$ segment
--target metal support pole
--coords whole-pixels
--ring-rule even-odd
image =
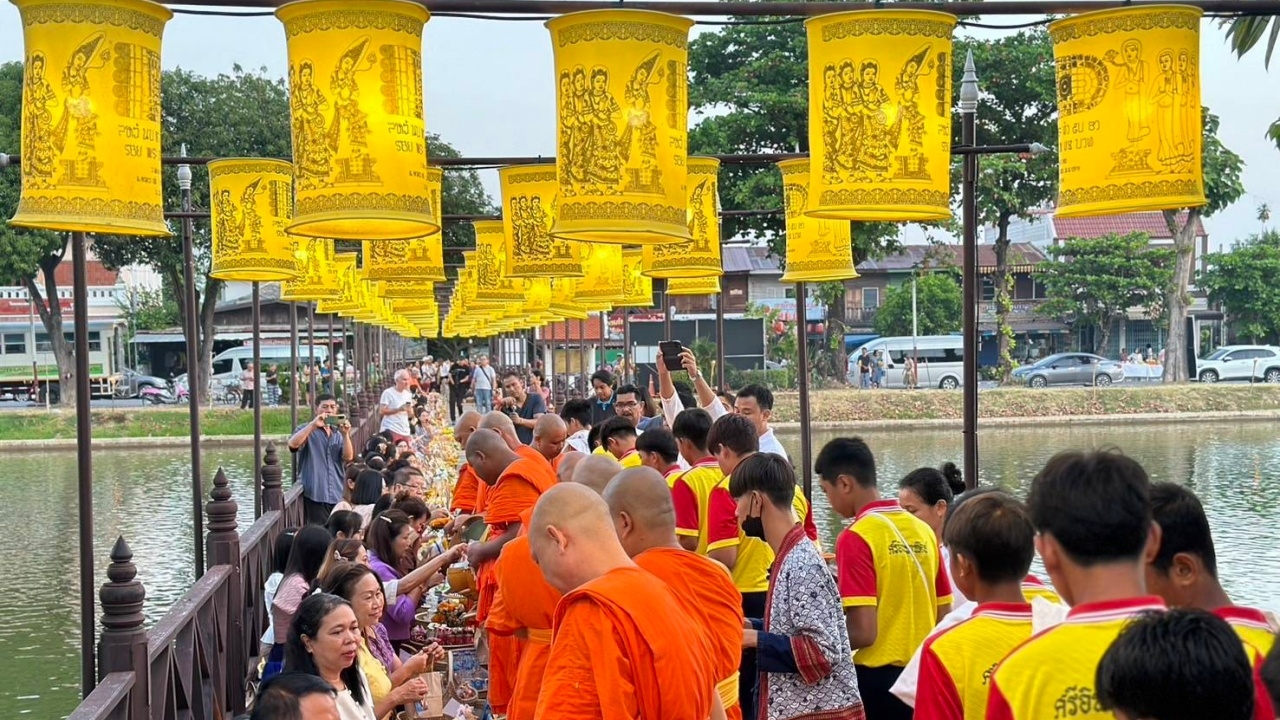
[[[629,322],[629,308],[624,308],[622,313],[623,333],[623,358],[625,374],[628,382],[633,384],[637,381],[637,377],[633,371],[632,362],[631,334]]]
[[[976,188],[977,178],[977,154],[964,154],[963,160],[962,199],[963,231],[963,385],[963,471],[966,488],[976,488],[978,483],[978,445],[977,441],[978,397],[978,342],[977,309],[978,287]],[[979,96],[978,82],[971,50],[966,57],[960,93],[960,109],[962,116],[962,145],[976,147],[976,109]]]
[[[797,335],[797,378],[798,382],[801,444],[801,464],[799,470],[806,498],[812,498],[812,458],[809,383],[806,299],[806,283],[798,282],[795,287]]]
[[[183,265],[184,331],[186,339],[189,425],[191,466],[191,502],[193,529],[193,558],[195,579],[199,580],[205,569],[203,528],[204,516],[202,477],[200,398],[206,388],[201,365],[199,316],[195,283],[196,274],[193,245],[194,228],[192,219],[185,219],[182,224]],[[184,210],[190,210],[192,203],[191,187],[192,173],[188,165],[179,165],[177,172]],[[185,144],[180,152],[185,155]]]
[[[254,514],[255,519],[262,515],[262,484],[261,480],[262,458],[262,427],[261,404],[263,394],[261,389],[263,373],[261,361],[260,283],[255,280],[252,284],[252,306],[251,310],[253,362],[254,366],[254,387],[248,391],[253,408],[254,460]]]
[[[580,370],[580,395],[583,399],[588,397],[588,388],[587,386],[589,374],[587,367],[586,332],[586,320],[579,319],[579,348]]]
[[[315,303],[311,301],[308,305],[307,335],[308,341],[308,372],[309,396],[312,406],[316,405],[318,373],[315,361],[315,339],[314,335],[315,317]]]
[[[290,379],[289,383],[290,395],[290,433],[298,426],[298,414],[297,400],[299,389],[297,361],[298,361],[298,342],[297,305],[293,302],[289,302],[290,314]],[[297,477],[297,461],[296,454],[291,452],[290,456],[292,481],[296,483]]]
[[[722,391],[726,391],[725,373],[725,345],[724,306],[725,295],[722,287],[721,292],[713,297],[716,307],[716,344],[717,348],[716,367],[716,378],[717,388]]]
[[[600,357],[599,366],[604,367],[607,363],[607,343],[609,335],[608,314],[608,310],[600,312]]]
[[[328,344],[328,354],[330,369],[330,391],[336,395],[339,368],[336,357],[336,347],[334,337],[334,330],[333,315],[331,312],[328,316],[327,326]],[[350,353],[346,351],[346,344],[344,338],[343,347],[345,356],[349,359]]]
[[[95,653],[96,637],[95,627],[94,544],[93,532],[91,391],[89,370],[86,235],[82,232],[73,232],[72,237],[73,267],[73,296],[77,446],[81,635],[81,680],[83,696],[87,697],[96,685]],[[57,298],[51,298],[50,302],[57,303]]]
[[[674,311],[671,302],[671,297],[669,293],[670,280],[664,280],[664,286],[662,295],[663,301],[663,307],[664,339],[669,341],[672,340],[672,315]]]

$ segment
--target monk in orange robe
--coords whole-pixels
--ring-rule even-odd
[[[505,545],[517,536],[521,525],[521,514],[532,508],[541,493],[555,484],[556,478],[548,462],[535,451],[533,458],[514,452],[500,433],[477,431],[469,438],[466,450],[468,462],[488,488],[485,503],[485,521],[489,528],[489,539],[468,546],[468,560],[476,569],[478,590],[477,621],[486,626],[498,589],[498,578],[494,564]],[[522,641],[514,636],[496,633],[489,635],[490,673],[490,702],[496,712],[503,713],[513,693]]]
[[[738,679],[744,618],[741,607],[742,597],[725,566],[680,546],[676,534],[675,512],[671,493],[663,476],[654,469],[644,467],[623,470],[609,483],[604,493],[620,541],[624,549],[638,566],[656,576],[670,587],[690,617],[696,621],[705,634],[711,649],[716,690],[729,720],[742,720],[742,711],[738,701]]]
[[[563,420],[557,415],[553,413],[548,413],[538,417],[534,426],[531,446],[555,467],[562,457],[565,444],[567,440],[567,428]]]
[[[460,470],[458,480],[453,490],[450,508],[451,512],[469,516],[477,514],[479,485],[479,480],[469,464],[464,464]],[[471,410],[463,413],[456,422],[454,428],[454,437],[464,448],[468,439],[475,430],[481,418],[478,412]],[[459,517],[455,525],[464,525],[467,518]]]
[[[576,483],[559,485],[543,494],[533,513],[529,535],[532,551],[547,582],[565,595],[556,608],[553,639],[536,713],[537,720],[702,720],[726,717],[715,690],[709,648],[697,624],[686,614],[670,587],[633,563],[620,544],[604,500],[594,490]]]

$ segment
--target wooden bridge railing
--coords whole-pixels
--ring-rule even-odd
[[[268,623],[263,594],[265,580],[274,570],[273,548],[281,531],[304,524],[301,484],[283,491],[280,460],[275,444],[268,441],[259,478],[262,487],[264,513],[241,535],[236,520],[238,508],[223,470],[217,470],[207,506],[206,572],[150,631],[144,627],[145,592],[127,542],[120,536],[112,549],[107,581],[99,591],[102,614],[98,650],[99,684],[68,717],[74,720],[224,720],[245,710],[245,681]],[[354,409],[364,420],[352,433],[362,446],[377,429],[380,419],[369,411],[369,394],[360,395]]]

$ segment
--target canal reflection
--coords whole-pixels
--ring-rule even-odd
[[[983,484],[995,483],[1023,495],[1032,476],[1055,451],[1075,447],[1119,447],[1143,463],[1154,479],[1188,484],[1203,498],[1213,526],[1223,583],[1235,601],[1280,611],[1280,549],[1269,535],[1280,520],[1280,438],[1268,423],[1159,425],[1125,425],[985,430],[981,434]],[[0,600],[0,716],[64,717],[78,702],[78,585],[75,453],[68,452],[5,454],[0,489],[0,504],[10,515],[0,526],[0,545],[8,554],[5,591]],[[168,450],[124,450],[95,452],[95,531],[97,584],[104,581],[110,547],[119,534],[130,542],[147,594],[145,616],[152,625],[191,584],[191,528],[187,449]],[[860,433],[876,453],[883,492],[896,493],[896,481],[915,467],[960,461],[962,439],[958,430],[895,430]],[[225,467],[238,503],[241,529],[252,521],[251,457],[247,448],[210,448],[205,456],[207,494],[214,467]],[[828,549],[843,523],[831,513],[820,490],[815,490],[814,515]],[[779,432],[781,441],[798,461],[800,439],[795,432]],[[842,433],[821,432],[814,435],[815,454],[825,442]],[[282,457],[288,486],[288,456]]]

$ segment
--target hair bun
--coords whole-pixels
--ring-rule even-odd
[[[966,487],[963,478],[962,470],[953,462],[946,462],[941,466],[940,470],[953,494],[959,494],[965,491]]]

